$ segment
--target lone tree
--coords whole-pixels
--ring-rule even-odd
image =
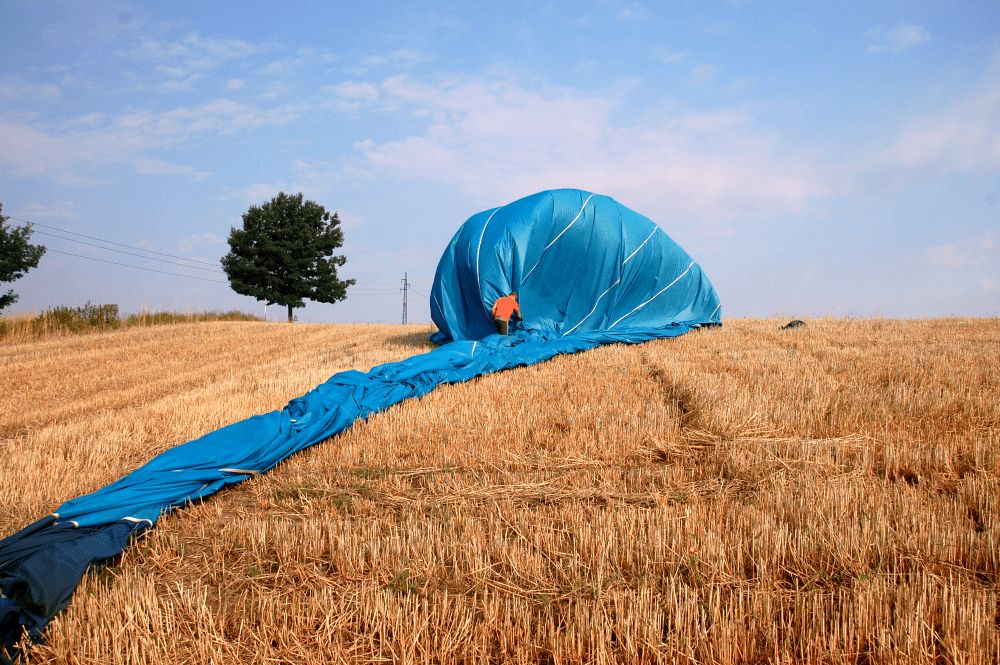
[[[30,244],[29,240],[32,232],[30,223],[23,227],[7,227],[7,217],[2,216],[2,204],[0,204],[0,283],[11,282],[21,278],[31,269],[36,267],[46,250],[44,246]],[[18,296],[13,290],[9,290],[5,293],[0,293],[0,311],[18,300]]]
[[[220,261],[236,293],[252,296],[267,303],[287,306],[289,323],[293,321],[293,309],[304,306],[304,299],[320,302],[333,303],[347,298],[347,288],[355,283],[354,279],[338,280],[337,268],[346,264],[346,257],[332,255],[343,243],[343,233],[337,213],[330,214],[320,205],[312,201],[303,201],[303,194],[289,195],[281,192],[270,201],[260,206],[253,206],[242,216],[243,229],[232,228],[229,238],[230,252]]]

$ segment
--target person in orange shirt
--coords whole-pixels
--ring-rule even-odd
[[[499,334],[508,336],[511,318],[516,315],[518,319],[522,319],[517,298],[517,293],[515,292],[507,296],[499,298],[492,307],[492,313],[495,325]]]

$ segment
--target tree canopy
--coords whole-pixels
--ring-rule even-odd
[[[331,303],[346,299],[348,287],[356,282],[352,279],[338,279],[337,268],[346,264],[346,257],[332,253],[343,244],[344,236],[337,213],[330,213],[321,205],[304,199],[301,193],[291,195],[281,192],[270,201],[260,206],[252,206],[242,215],[243,228],[232,228],[229,239],[230,252],[220,260],[233,288],[237,293],[251,296],[268,304],[278,304],[287,306],[289,323],[293,320],[293,309],[304,306],[304,300]]]
[[[2,204],[0,204],[0,284],[14,281],[21,278],[31,269],[36,267],[45,251],[45,247],[40,245],[32,245],[29,241],[32,233],[31,224],[21,227],[6,225],[9,218],[2,216]],[[0,294],[0,311],[18,300],[18,296],[12,289]]]

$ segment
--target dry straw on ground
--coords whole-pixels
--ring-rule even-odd
[[[776,321],[732,321],[724,328],[631,347],[612,346],[442,389],[383,413],[252,481],[166,518],[110,568],[89,578],[28,659],[33,663],[632,662],[996,663],[1000,659],[1000,320],[889,321],[825,320],[780,333]],[[9,533],[76,495],[99,488],[166,448],[250,414],[278,407],[338,371],[402,358],[428,348],[422,327],[203,323],[26,342],[0,347],[0,532]]]

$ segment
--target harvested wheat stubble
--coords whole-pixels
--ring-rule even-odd
[[[89,577],[29,662],[632,662],[990,663],[1000,659],[1000,320],[873,321],[818,320],[796,331],[777,331],[777,321],[736,320],[724,328],[631,347],[611,346],[446,388],[378,415],[264,475],[165,519],[113,566]],[[167,447],[251,414],[275,408],[341,370],[399,359],[429,348],[426,327],[202,323],[36,341],[0,347],[4,389],[0,394],[0,528],[7,534],[73,496],[99,488]]]

